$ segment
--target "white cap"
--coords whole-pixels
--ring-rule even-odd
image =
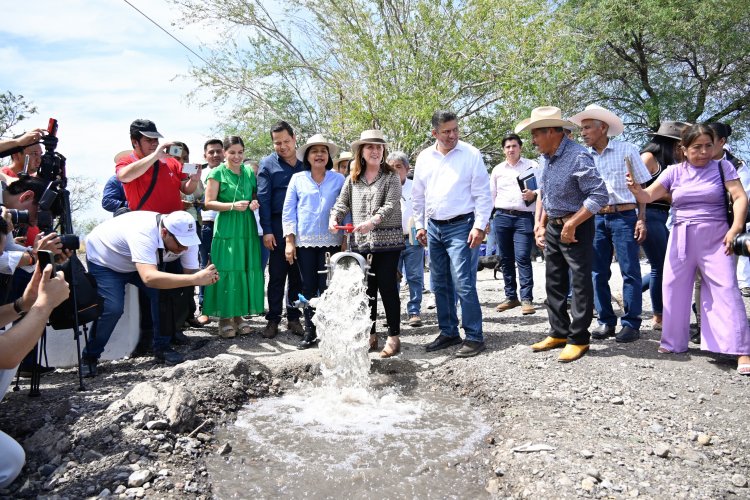
[[[194,218],[188,213],[184,211],[177,211],[169,214],[162,219],[163,225],[170,233],[174,235],[177,240],[181,245],[186,247],[197,246],[201,243],[200,239],[197,234],[197,224]]]

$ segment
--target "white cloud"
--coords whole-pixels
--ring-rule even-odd
[[[189,73],[190,61],[186,50],[157,29],[123,2],[85,0],[36,1],[32,10],[16,1],[4,9],[4,18],[16,21],[0,25],[3,41],[0,47],[0,63],[4,76],[3,89],[23,95],[37,106],[38,114],[23,122],[15,131],[46,125],[48,117],[56,117],[60,122],[58,151],[67,157],[68,175],[81,175],[95,178],[102,186],[114,171],[113,154],[129,147],[129,124],[136,118],[151,118],[165,137],[182,140],[190,147],[192,160],[202,159],[202,144],[220,119],[213,110],[188,104],[185,97],[194,87],[193,82],[179,76]],[[142,0],[134,3],[167,27],[171,7],[163,2],[146,2]],[[107,216],[100,209],[85,216]]]

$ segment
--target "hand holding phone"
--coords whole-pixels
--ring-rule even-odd
[[[54,256],[52,252],[47,250],[38,250],[37,252],[38,264],[41,272],[43,272],[47,265],[50,264],[53,266],[52,275],[54,275]]]
[[[197,173],[198,169],[198,164],[192,163],[184,163],[183,165],[182,172],[189,175],[193,175]]]
[[[183,150],[182,146],[176,145],[172,144],[174,145],[169,146],[168,151],[167,150],[168,155],[175,157],[180,157],[182,154]]]

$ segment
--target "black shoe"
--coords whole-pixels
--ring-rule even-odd
[[[185,361],[184,356],[180,353],[169,347],[158,350],[154,350],[154,356],[157,361],[166,363],[168,365],[174,365],[179,364]]]
[[[311,348],[316,346],[319,340],[315,333],[306,332],[302,340],[298,343],[297,347],[299,350],[303,350]]]
[[[98,361],[94,359],[92,360],[82,359],[81,363],[82,376],[85,378],[92,378],[98,376],[98,366],[97,368]]]
[[[191,341],[189,337],[184,334],[181,330],[177,330],[171,338],[170,343],[173,345],[189,345]]]
[[[591,332],[591,336],[593,339],[602,340],[606,339],[611,336],[615,335],[615,327],[607,325],[601,324]]]
[[[205,324],[200,322],[196,317],[190,316],[185,322],[189,327],[194,328],[202,328],[206,325]]]
[[[701,344],[701,334],[699,325],[694,324],[690,324],[690,342],[694,343],[695,344]]]
[[[457,345],[462,343],[460,336],[451,337],[440,334],[438,337],[426,346],[426,351],[430,352],[446,348],[452,346]]]
[[[472,357],[477,355],[481,352],[485,350],[486,347],[484,342],[472,341],[465,340],[462,346],[455,354],[456,357],[463,358]]]
[[[23,365],[19,367],[18,372],[19,377],[24,378],[32,378],[32,372],[34,368],[30,366],[23,366]],[[41,376],[54,372],[57,369],[54,367],[43,366],[39,366],[35,369],[39,372],[40,377]]]
[[[619,333],[616,336],[616,342],[621,343],[627,343],[637,341],[640,337],[640,331],[628,326],[623,326]]]

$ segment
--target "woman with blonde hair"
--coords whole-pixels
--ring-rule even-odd
[[[365,130],[358,141],[352,143],[353,159],[350,175],[346,180],[330,215],[329,228],[332,232],[336,231],[334,226],[339,224],[347,214],[351,213],[355,236],[352,250],[366,257],[373,255],[370,272],[374,275],[367,278],[367,293],[370,298],[371,318],[374,322],[377,317],[377,292],[381,295],[388,325],[388,340],[380,355],[383,359],[400,353],[400,303],[397,270],[400,253],[404,246],[400,201],[401,193],[401,183],[398,173],[385,162],[387,155],[385,138],[380,130]],[[369,344],[372,351],[378,351],[378,336],[373,322]]]

